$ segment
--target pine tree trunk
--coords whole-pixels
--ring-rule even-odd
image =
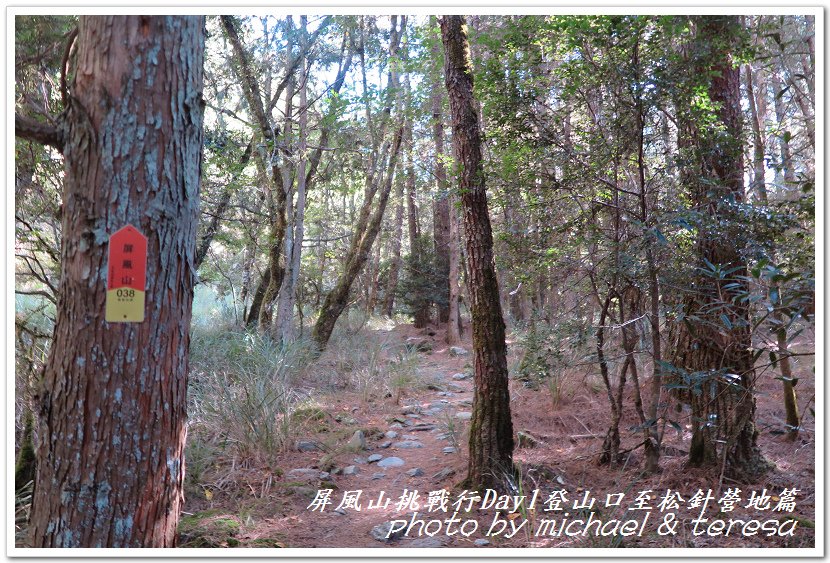
[[[197,16],[81,16],[77,41],[77,67],[66,120],[62,271],[53,341],[39,395],[38,464],[29,542],[34,547],[173,547],[183,498],[187,373],[202,144],[202,91],[205,19]],[[148,238],[145,319],[142,323],[106,323],[104,316],[108,266],[108,236],[130,223]]]
[[[467,488],[491,488],[505,491],[507,483],[513,480],[512,454],[514,443],[509,394],[504,322],[500,303],[493,251],[493,240],[488,210],[481,150],[481,134],[473,90],[473,76],[466,30],[462,16],[444,16],[440,22],[446,58],[445,75],[453,123],[453,153],[459,169],[459,190],[463,207],[470,278],[469,283],[473,322],[474,382],[473,412],[470,427],[468,474],[465,483]]]
[[[744,202],[742,132],[740,98],[740,70],[732,64],[732,45],[723,39],[736,37],[739,21],[737,16],[708,16],[696,18],[698,57],[696,76],[709,77],[708,91],[719,127],[708,127],[689,122],[683,145],[694,150],[694,168],[687,168],[684,174],[691,189],[691,200],[700,213],[713,222],[699,228],[697,247],[699,262],[694,281],[695,293],[686,299],[684,321],[679,326],[673,364],[692,374],[704,374],[694,385],[696,392],[690,393],[694,428],[689,460],[692,465],[720,465],[734,478],[751,480],[770,468],[758,449],[755,422],[755,379],[748,305],[732,298],[737,293],[746,292],[747,265],[740,253],[744,239],[729,201]],[[709,273],[710,264],[730,272],[722,277]]]

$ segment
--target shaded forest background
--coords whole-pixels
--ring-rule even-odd
[[[790,448],[813,448],[815,412],[812,359],[815,318],[815,24],[813,16],[516,16],[468,16],[467,21],[498,287],[507,327],[510,386],[544,398],[533,408],[558,410],[586,388],[605,413],[586,457],[603,466],[659,471],[665,435],[692,466],[707,467],[713,482],[752,480],[772,469],[756,442],[759,432]],[[434,16],[207,17],[204,57],[204,118],[200,216],[193,266],[197,274],[191,329],[185,490],[208,506],[216,495],[235,499],[246,471],[280,474],[299,441],[311,433],[324,434],[335,459],[359,425],[351,413],[334,413],[331,398],[343,395],[367,405],[398,404],[429,389],[423,370],[431,353],[471,348],[470,257],[466,246],[459,166],[450,145],[454,132],[444,73],[445,48]],[[21,531],[28,516],[39,407],[36,398],[52,340],[61,275],[61,237],[64,224],[64,166],[55,139],[42,132],[56,125],[72,94],[75,17],[17,16],[15,37],[15,102],[20,134],[15,143],[15,291],[17,506]],[[778,410],[756,423],[755,389]],[[445,426],[461,452],[466,446],[463,424],[449,420]]]

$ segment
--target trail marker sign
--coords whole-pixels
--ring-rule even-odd
[[[144,322],[147,249],[147,238],[136,228],[129,224],[110,236],[108,255],[108,270],[105,318],[106,322]]]

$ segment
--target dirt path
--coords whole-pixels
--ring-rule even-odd
[[[408,517],[417,509],[428,519],[449,517],[452,513],[426,512],[425,504],[430,492],[444,488],[448,490],[462,477],[466,466],[466,431],[471,416],[472,394],[472,371],[470,365],[469,345],[453,352],[434,335],[429,338],[407,327],[399,338],[414,343],[426,342],[433,349],[420,355],[417,379],[396,405],[393,398],[367,403],[358,396],[346,394],[333,398],[332,412],[342,413],[340,418],[358,429],[349,439],[352,450],[326,454],[320,451],[292,452],[281,464],[285,469],[284,482],[295,484],[302,480],[306,485],[293,486],[281,510],[285,517],[264,519],[255,529],[249,530],[249,537],[278,537],[288,547],[474,547],[478,536],[451,538],[442,533],[433,537],[385,539],[382,530],[374,531],[380,540],[373,537],[373,529],[391,520]],[[331,503],[312,511],[317,490],[335,486],[330,498]],[[418,492],[413,503],[400,501],[407,492]],[[357,497],[354,505],[342,501],[346,496]],[[362,433],[365,447],[357,449]],[[314,440],[300,440],[308,445]]]

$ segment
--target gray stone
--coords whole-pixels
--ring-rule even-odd
[[[444,547],[444,541],[436,537],[426,537],[422,538],[419,538],[412,541],[404,547],[421,548],[440,548]]]
[[[481,538],[474,540],[474,545],[481,546],[485,546],[491,544],[488,540]]]
[[[357,424],[357,422],[355,418],[347,416],[342,414],[339,414],[335,416],[335,420],[342,423],[346,425],[352,425]]]
[[[414,432],[425,431],[432,431],[437,427],[433,424],[426,423],[422,423],[414,426],[409,429]]]
[[[318,446],[316,442],[305,440],[300,440],[295,443],[295,448],[297,451],[306,452],[318,450]]]
[[[463,373],[457,373],[452,375],[452,379],[455,381],[463,381],[468,379],[471,377],[469,374]]]
[[[444,447],[442,450],[444,454],[452,454],[457,452],[456,448],[451,446],[447,446],[449,447]]]
[[[408,441],[394,442],[393,446],[400,449],[409,449],[422,448],[423,444],[420,442],[412,440],[406,440]]]
[[[398,457],[387,457],[377,463],[378,467],[386,468],[395,467],[399,467],[405,465],[405,461]]]
[[[455,418],[459,419],[460,420],[471,420],[472,416],[472,413],[468,411],[462,411],[456,413]]]
[[[342,515],[346,515],[346,511],[345,510],[341,508],[338,508],[333,511],[336,513]]]
[[[450,391],[442,391],[436,394],[439,396],[446,397],[451,397],[455,395],[455,393]],[[452,385],[458,389],[462,391],[464,389],[457,385],[451,384]]]
[[[422,476],[424,475],[424,471],[420,468],[414,468],[407,471],[406,472],[407,475],[411,477],[417,477]]]
[[[450,383],[447,388],[454,393],[449,393],[448,392],[447,396],[454,396],[455,392],[456,393],[460,393],[465,391],[464,387],[454,383]]]
[[[367,459],[362,457],[357,457],[353,459],[353,462],[358,465],[364,465],[368,463]]]
[[[357,466],[353,465],[343,468],[343,474],[344,476],[348,476],[355,475],[359,473]]]
[[[403,426],[402,424],[398,422],[393,422],[395,423],[390,424],[390,428],[400,429],[404,427]]]
[[[391,520],[382,524],[373,527],[370,533],[374,539],[385,543],[399,538],[403,536],[405,532],[405,528],[391,532],[394,524]]]
[[[316,487],[300,486],[294,486],[289,488],[296,494],[305,498],[312,499],[316,497],[318,489]]]
[[[418,414],[411,413],[411,414],[404,415],[408,418],[413,419],[420,419],[422,415]]]
[[[455,357],[461,356],[465,356],[469,354],[469,352],[465,349],[461,347],[456,346],[452,346],[449,350],[450,356]]]
[[[401,410],[401,413],[405,415],[412,414],[416,414],[421,412],[421,410],[420,406],[416,405],[406,405],[408,406],[404,406]]]
[[[392,441],[385,441],[378,445],[382,449],[384,449],[388,448],[392,445]]]
[[[367,457],[368,464],[369,463],[371,463],[379,461],[383,459],[383,455],[379,454],[373,454]]]
[[[402,436],[403,441],[404,440],[414,440],[416,441],[420,439],[419,437],[411,434],[406,434]]]
[[[377,472],[373,474],[371,478],[372,480],[376,480],[383,479],[386,475],[386,474],[381,472]]]
[[[329,472],[322,472],[316,469],[310,468],[300,468],[298,469],[293,469],[286,474],[286,481],[306,482],[310,482],[322,479],[326,479],[330,477]]]
[[[365,449],[366,445],[366,441],[365,436],[362,430],[357,430],[349,441],[347,445],[348,448],[353,451],[359,451]]]
[[[436,481],[440,481],[445,479],[455,474],[457,472],[451,468],[445,468],[433,475],[432,478],[436,480]]]
[[[394,431],[388,431],[383,435],[388,439],[394,439],[398,437],[398,433]]]
[[[473,402],[472,403],[472,399],[461,399],[456,402],[457,407],[458,406],[466,406],[471,407]]]

